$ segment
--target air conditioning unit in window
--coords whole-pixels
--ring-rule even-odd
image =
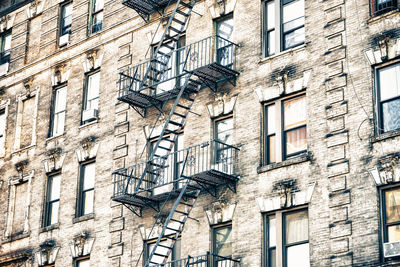
[[[98,119],[98,110],[96,109],[90,109],[88,110],[83,110],[82,117],[82,121],[85,122],[92,121]]]
[[[70,34],[69,33],[67,34],[62,35],[64,36],[60,36],[59,41],[59,46],[62,46],[68,44],[70,38]]]
[[[383,247],[384,257],[386,258],[391,257],[400,256],[400,241],[395,242],[385,243],[384,242]]]

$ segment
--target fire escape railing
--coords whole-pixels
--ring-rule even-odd
[[[236,71],[236,55],[238,45],[222,37],[215,35],[206,38],[186,46],[177,49],[172,52],[171,58],[175,58],[177,63],[173,65],[172,61],[163,56],[153,58],[142,63],[128,68],[120,72],[119,87],[119,98],[126,96],[134,91],[153,96],[163,93],[165,91],[159,90],[151,90],[159,85],[170,81],[174,79],[178,79],[189,72],[192,72],[212,64],[218,64],[230,69]],[[146,71],[151,67],[151,73],[147,77],[145,86],[140,86],[143,79],[146,75]],[[165,63],[169,65],[165,67]],[[179,85],[179,81],[175,84]]]
[[[189,256],[186,258],[181,259],[172,261],[162,264],[152,265],[152,267],[188,267],[186,266],[193,267],[240,267],[240,261],[230,258],[212,254],[207,251],[207,254],[199,256],[195,256],[193,257]]]
[[[180,177],[182,165],[187,154],[187,162],[183,174],[184,177],[189,177],[212,170],[217,171],[230,176],[238,177],[237,166],[237,159],[239,149],[233,146],[225,144],[216,140],[213,140],[165,155],[165,164],[161,172],[154,175],[150,172],[146,173],[142,180],[140,189],[135,193],[137,185],[146,167],[150,165],[155,167],[160,166],[160,158],[153,159],[146,162],[142,162],[126,168],[118,170],[113,173],[114,182],[113,198],[145,192],[150,192],[155,189],[168,185],[173,185],[171,189],[179,189],[186,178]]]

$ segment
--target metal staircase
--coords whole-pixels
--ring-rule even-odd
[[[144,117],[146,109],[153,106],[160,110],[160,117],[164,112],[165,104],[168,100],[175,99],[160,133],[146,162],[135,167],[114,171],[114,200],[122,203],[139,216],[143,207],[150,207],[159,212],[158,217],[163,210],[159,206],[159,201],[150,198],[154,193],[155,185],[162,183],[166,169],[170,168],[167,163],[169,155],[173,152],[178,136],[182,132],[193,104],[202,86],[215,87],[218,82],[233,79],[239,74],[235,69],[235,54],[236,45],[228,40],[215,36],[204,39],[183,48],[179,48],[179,41],[186,28],[196,0],[185,1],[177,0],[166,25],[160,40],[154,49],[150,60],[120,73],[120,88],[118,100],[128,103]],[[146,262],[145,267],[165,265],[176,241],[180,236],[191,211],[202,189],[208,190],[207,187],[223,184],[235,184],[238,178],[234,173],[232,168],[222,171],[205,169],[193,176],[187,162],[194,161],[195,154],[198,159],[202,157],[200,151],[207,151],[206,155],[212,154],[211,149],[207,150],[208,143],[201,146],[199,150],[192,149],[187,151],[176,181],[178,185],[175,192],[179,192],[173,206],[168,212],[168,216],[163,224],[162,230]],[[143,17],[162,10],[165,19],[165,8],[174,0],[123,0],[123,4],[134,9]],[[182,53],[185,59],[181,73],[174,77],[167,77],[172,60],[178,53]],[[157,92],[159,85],[175,78],[180,80],[175,84],[160,97]],[[207,157],[206,161],[216,169],[221,163],[212,155],[212,163]],[[230,62],[224,64],[222,58],[225,53]],[[231,157],[236,150],[232,145],[229,149]],[[170,200],[168,195],[165,203]],[[153,229],[158,222],[156,219]],[[189,171],[184,172],[187,166]]]
[[[167,262],[168,258],[172,251],[176,241],[182,233],[185,223],[188,218],[191,211],[200,193],[200,189],[196,187],[191,187],[189,178],[183,181],[183,186],[179,195],[175,202],[173,207],[170,212],[169,215],[163,225],[162,230],[147,260],[145,267],[161,264],[165,264]],[[160,244],[163,239],[171,240],[166,244]]]

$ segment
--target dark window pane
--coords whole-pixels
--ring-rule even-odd
[[[303,27],[284,35],[284,49],[287,49],[295,46],[304,43],[305,39],[305,32],[304,27]]]
[[[394,130],[400,129],[400,97],[399,99],[393,100],[389,102],[383,103],[382,106],[383,131],[386,132]]]

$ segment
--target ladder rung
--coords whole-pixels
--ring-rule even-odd
[[[169,48],[171,50],[175,50],[175,47],[169,45],[165,43],[163,43],[162,46]],[[172,28],[172,27],[171,26],[171,28]]]
[[[177,13],[186,17],[190,16],[189,15],[189,14],[184,12],[181,10],[177,9],[176,11]]]
[[[175,28],[171,26],[169,28],[179,34],[183,32],[182,31]]]
[[[190,107],[179,104],[177,104],[177,107],[183,108],[189,110],[190,108]]]
[[[159,145],[158,148],[164,149],[165,150],[170,151],[173,149],[162,146]]]
[[[166,133],[170,133],[177,134],[179,133],[175,130],[165,129]]]
[[[182,203],[178,203],[184,205],[191,207],[193,207],[193,204],[191,204],[184,202],[180,202]]]
[[[170,166],[161,165],[156,163],[150,162],[149,161],[149,165],[150,165],[160,168],[167,168]]]
[[[172,40],[176,42],[178,42],[178,39],[169,35],[166,35],[165,38],[166,39]]]
[[[186,118],[186,115],[178,113],[176,113],[174,112],[173,114],[180,117],[185,118]]]
[[[188,213],[183,211],[177,210],[175,210],[175,212],[186,215],[186,216],[190,214]]]
[[[178,23],[182,25],[186,24],[184,23],[186,22],[182,22],[182,21],[175,18],[172,18],[173,21]]]
[[[167,137],[163,137],[162,140],[167,141],[173,143],[175,143],[175,140],[172,140]]]
[[[182,125],[184,124],[180,123],[170,120],[169,123],[170,123],[177,126],[182,127],[184,126]]]
[[[172,249],[173,247],[162,245],[164,244],[160,244],[157,246],[163,247],[168,249]]]
[[[202,83],[198,81],[196,81],[198,80],[189,79],[190,82],[200,85]]]
[[[166,227],[166,229],[171,230],[177,232],[182,232],[180,231],[182,230],[169,227]]]
[[[157,59],[154,59],[153,62],[155,62],[161,65],[167,66],[168,64],[168,62],[164,62]]]
[[[176,242],[177,238],[175,235],[170,236],[172,235],[168,235],[164,237],[168,239],[175,240]]]
[[[176,222],[183,224],[185,223],[181,221],[176,219],[171,218],[170,220]]]
[[[184,2],[185,1],[181,1],[180,4],[190,9],[194,8],[193,7],[193,6],[189,4]]]
[[[166,257],[169,255],[161,254],[154,252],[154,254],[153,255],[161,257]]]
[[[159,173],[148,170],[146,172],[153,175],[159,175]]]

